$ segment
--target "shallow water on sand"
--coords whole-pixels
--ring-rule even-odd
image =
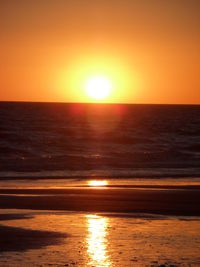
[[[108,213],[102,214],[63,212],[34,211],[0,210],[1,217],[0,232],[2,227],[9,226],[9,228],[12,244],[9,244],[10,251],[4,246],[0,246],[0,261],[0,266],[108,266],[159,266],[163,264],[166,266],[200,266],[200,260],[199,252],[200,248],[200,219],[197,217],[174,217],[154,215],[132,214],[120,214]],[[12,235],[17,232],[17,228],[23,228],[32,231],[24,233],[21,238],[17,239]],[[50,235],[49,232],[60,232],[64,234],[59,236]],[[35,242],[35,239],[40,240],[34,249],[30,242]],[[42,231],[40,236],[34,234],[34,230]],[[45,237],[48,237],[48,242],[44,243]],[[5,218],[5,213],[8,214]]]
[[[90,181],[106,181],[106,187],[121,187],[119,188],[128,187],[145,187],[154,188],[158,187],[161,188],[170,187],[193,186],[200,186],[200,178],[172,178],[159,179],[153,178],[155,179],[147,178],[128,178],[130,179],[122,178],[115,179],[99,178],[92,177],[89,179],[27,179],[0,179],[0,188],[17,189],[54,189],[58,188],[59,189],[82,187],[90,187]]]

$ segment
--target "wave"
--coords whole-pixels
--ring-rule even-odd
[[[162,177],[171,176],[186,176],[190,177],[200,175],[199,167],[200,157],[200,115],[200,106],[168,105],[113,105],[38,103],[2,103],[0,105],[0,176],[16,176],[23,173],[28,176],[64,176],[68,177],[98,175],[113,177],[134,177],[139,176],[150,177],[157,176]]]

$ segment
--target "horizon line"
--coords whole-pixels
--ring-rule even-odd
[[[195,106],[199,106],[200,104],[200,103],[141,103],[143,102],[139,103],[119,102],[115,102],[117,103],[111,102],[73,102],[55,101],[37,101],[19,100],[0,100],[0,103],[33,103],[38,104],[36,103],[57,104],[83,104],[90,105],[88,104],[95,105],[131,105],[179,105],[190,106],[188,105]]]

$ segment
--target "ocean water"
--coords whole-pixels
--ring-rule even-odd
[[[200,105],[126,105],[104,104],[69,104],[47,103],[18,103],[0,102],[0,177],[64,177],[74,178],[94,177],[137,178],[142,177],[146,178],[183,177],[200,177]]]

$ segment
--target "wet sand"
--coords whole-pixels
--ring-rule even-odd
[[[93,212],[136,212],[175,215],[194,215],[192,216],[200,215],[200,190],[198,186],[191,186],[189,187],[185,186],[172,188],[158,187],[147,188],[139,187],[132,188],[122,187],[92,188],[80,187],[63,189],[59,188],[48,189],[30,188],[21,189],[7,188],[0,189],[0,208],[3,209],[11,208],[24,209],[52,210],[86,211]]]
[[[0,252],[9,251],[26,251],[32,249],[40,249],[43,247],[54,244],[55,245],[60,243],[60,239],[64,238],[66,235],[59,233],[47,231],[43,231],[29,230],[21,228],[14,227],[2,226],[0,224]]]
[[[0,190],[0,267],[31,266],[64,266],[105,267],[152,266],[200,266],[200,260],[199,254],[200,248],[200,185],[196,184],[140,184],[109,185],[105,187],[90,187],[86,185],[72,185],[61,187],[50,184],[46,187],[38,182],[31,186],[28,182],[19,185],[12,182],[4,185]]]
[[[121,266],[125,267],[134,266],[199,266],[200,262],[199,250],[200,248],[200,219],[197,217],[184,217],[144,214],[94,213],[34,211],[4,210],[0,210],[1,218],[0,234],[3,238],[0,243],[0,267],[31,266],[74,266],[89,267],[93,266],[97,267],[104,266],[108,267]]]

